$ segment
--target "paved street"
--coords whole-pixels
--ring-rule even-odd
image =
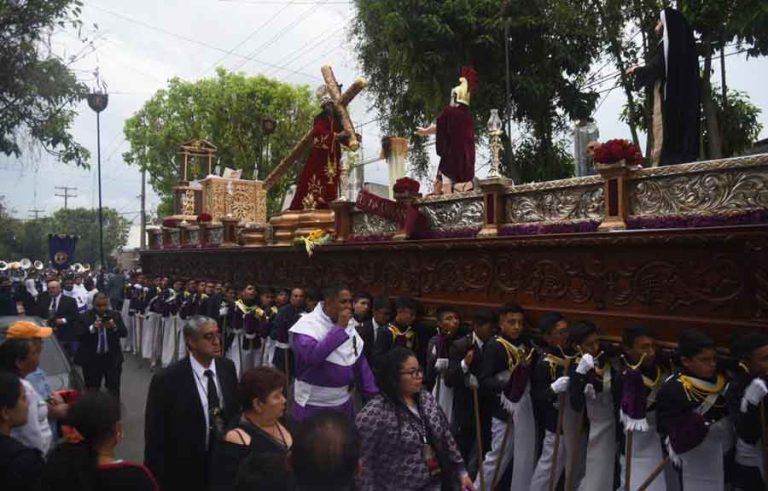
[[[126,354],[123,368],[121,390],[121,396],[123,407],[122,421],[124,432],[124,438],[117,450],[118,457],[131,461],[142,462],[144,445],[144,412],[148,388],[153,373],[149,368],[149,362],[131,354]]]

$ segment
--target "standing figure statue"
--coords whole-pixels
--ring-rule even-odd
[[[663,37],[656,54],[644,67],[633,67],[628,70],[628,74],[634,74],[636,86],[645,88],[653,91],[653,122],[652,126],[653,146],[650,157],[653,166],[676,164],[697,161],[699,152],[700,126],[700,87],[698,58],[695,42],[691,28],[685,18],[679,11],[672,8],[664,8],[661,13],[655,32]]]
[[[433,194],[449,194],[455,190],[468,191],[472,189],[472,181],[475,175],[475,133],[473,117],[469,108],[471,95],[477,87],[477,75],[473,67],[465,66],[461,70],[460,84],[451,90],[451,101],[443,110],[438,117],[436,123],[428,127],[421,127],[416,130],[416,135],[423,136],[436,134],[436,152],[441,157],[434,186]]]
[[[316,91],[321,99],[322,112],[314,119],[312,134],[312,149],[301,173],[289,210],[328,209],[331,202],[337,199],[341,165],[341,145],[347,145],[349,141],[349,134],[342,128],[342,123],[332,98],[328,91],[327,86],[323,85]]]

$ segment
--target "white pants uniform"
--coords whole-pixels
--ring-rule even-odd
[[[445,415],[449,425],[453,425],[453,402],[454,400],[453,389],[447,386],[443,377],[440,373],[432,393],[441,409]],[[439,399],[438,396],[438,385],[439,387]]]
[[[161,327],[162,318],[160,314],[154,312],[150,312],[147,317],[144,323],[144,327],[142,335],[142,357],[148,360],[153,360],[154,341],[156,333],[160,331]]]
[[[120,339],[121,348],[127,352],[132,351],[133,341],[135,334],[135,328],[133,325],[131,316],[129,315],[130,307],[130,300],[126,299],[123,301],[120,313],[124,326],[126,327],[127,333],[126,337]]]
[[[242,347],[244,336],[243,330],[233,330],[233,340],[225,356],[234,363],[238,379],[239,380],[243,370],[243,366],[245,366],[245,362],[244,353]]]
[[[655,410],[647,413],[648,431],[633,431],[632,463],[630,481],[630,491],[636,491],[643,482],[664,458],[662,447],[662,441],[657,430]],[[654,480],[646,490],[651,491],[673,491],[667,486],[675,480],[676,472],[672,465],[667,465],[663,473]],[[622,490],[624,487],[626,468],[625,454],[621,459],[621,476]]]
[[[165,367],[172,363],[176,354],[176,344],[178,337],[178,331],[180,323],[180,319],[178,315],[175,315],[163,318],[163,335],[162,342],[161,363],[163,367]]]
[[[724,454],[730,451],[733,446],[734,434],[731,421],[728,417],[724,417],[710,426],[706,437],[703,442],[691,450],[679,455],[682,462],[682,471],[683,491],[725,491],[725,481],[723,459]]]
[[[586,398],[586,410],[589,421],[589,434],[587,447],[585,476],[581,483],[580,491],[602,490],[600,489],[610,490],[614,484],[613,464],[617,450],[613,398],[609,390],[597,394],[596,399]]]
[[[543,442],[542,451],[534,472],[531,483],[530,491],[549,491],[550,472],[555,444],[555,433],[548,430],[546,430]],[[566,461],[568,457],[566,453],[565,438],[561,435],[559,443],[559,447],[556,472],[555,475],[557,480],[564,470]]]
[[[512,457],[514,446],[514,422],[512,417],[506,422],[494,417],[492,419],[492,433],[491,450],[486,453],[482,465],[482,469],[478,472],[483,472],[485,488],[481,488],[479,475],[474,484],[477,491],[489,491],[493,489],[493,480],[495,471],[498,465],[497,480],[501,478]],[[506,442],[504,442],[504,433],[507,432]]]

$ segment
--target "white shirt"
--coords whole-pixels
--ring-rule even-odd
[[[27,291],[30,295],[36,299],[38,295],[38,292],[35,284],[35,280],[32,278],[27,278],[24,283]]]
[[[58,310],[63,293],[61,293],[57,296],[52,298],[51,303],[49,307],[55,314]],[[60,319],[65,323],[67,322],[65,317]]]
[[[208,401],[207,388],[208,390],[208,378],[205,374],[205,370],[210,370],[213,374],[214,379],[217,392],[219,396],[219,405],[223,411],[224,405],[220,383],[216,371],[215,361],[211,361],[209,368],[203,367],[191,354],[189,357],[193,372],[198,393],[202,406],[205,418],[206,438],[206,447],[208,446],[209,434],[207,430],[210,426],[209,422]]]
[[[377,341],[379,335],[379,331],[386,328],[386,326],[381,326],[376,322],[375,318],[372,318],[373,333],[374,343]]]
[[[24,379],[20,379],[23,386],[28,403],[28,419],[26,425],[11,429],[11,436],[26,446],[40,450],[45,456],[51,447],[52,437],[52,431],[48,419],[48,408],[47,404],[35,390],[31,383]]]

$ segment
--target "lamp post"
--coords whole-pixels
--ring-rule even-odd
[[[87,99],[89,107],[96,112],[97,120],[97,158],[98,180],[98,187],[99,207],[98,211],[99,225],[99,234],[100,260],[102,268],[106,267],[104,256],[103,233],[102,189],[101,170],[100,145],[100,113],[108,106],[108,94],[104,91],[97,90],[87,95]]]
[[[487,126],[489,133],[491,156],[491,163],[490,170],[488,174],[488,178],[500,178],[501,176],[499,169],[500,167],[500,153],[503,148],[503,145],[501,141],[502,129],[502,122],[498,113],[498,109],[491,109],[491,115],[488,121]]]
[[[262,129],[262,133],[266,138],[266,143],[262,157],[263,159],[263,167],[266,171],[268,168],[269,161],[271,157],[270,138],[272,134],[276,131],[277,124],[276,120],[270,117],[263,117],[261,124]],[[258,176],[254,176],[255,180]]]

